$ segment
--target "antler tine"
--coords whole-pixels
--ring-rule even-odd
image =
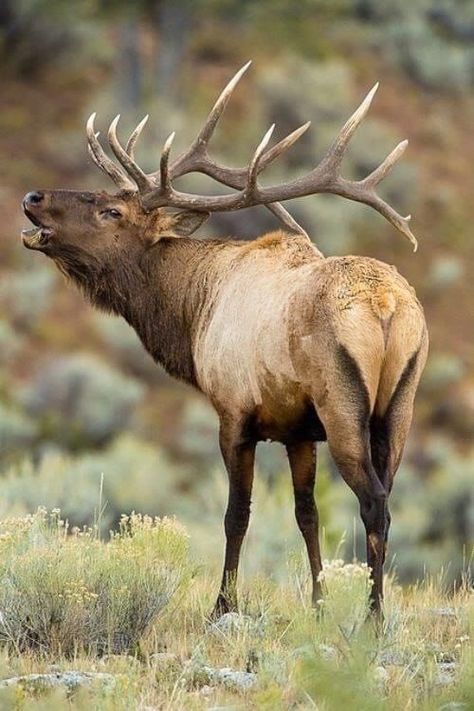
[[[134,148],[137,141],[141,133],[149,118],[148,113],[136,127],[131,134],[128,140],[125,148],[126,152],[133,161],[134,159]]]
[[[243,191],[242,195],[246,197],[258,193],[257,185],[257,181],[262,155],[268,144],[275,128],[275,124],[272,124],[257,147],[250,163],[248,171],[247,184]]]
[[[169,165],[169,153],[171,146],[172,136],[165,144],[160,164],[160,170],[147,176],[148,181],[144,192],[149,193],[149,186],[152,182],[154,190],[161,196],[172,193],[171,179],[192,171],[204,172],[220,182],[239,189],[245,188],[247,180],[247,169],[231,169],[215,164],[207,155],[207,144],[214,131],[218,121],[222,115],[238,82],[252,63],[248,62],[233,76],[217,99],[204,125],[188,152]],[[292,146],[295,141],[308,129],[310,122],[308,122],[287,136],[269,151],[263,154],[258,162],[258,174],[267,165]],[[123,156],[123,149],[116,135],[119,117],[116,117],[109,128],[109,141],[114,154],[131,174],[136,182],[141,179]],[[306,235],[305,231],[280,204],[272,204],[265,206],[282,221],[290,230]],[[127,142],[125,151],[134,164],[134,147],[149,117],[147,114],[132,132]],[[128,177],[124,175],[122,180],[118,183],[120,187],[134,188]],[[104,153],[105,158],[116,173],[122,172]],[[101,167],[90,147],[89,151],[95,163]],[[160,176],[160,189],[154,186]]]
[[[376,169],[362,180],[352,184],[361,189],[361,196],[360,201],[372,206],[390,222],[395,227],[412,243],[414,253],[418,248],[418,243],[409,226],[411,215],[404,217],[398,213],[385,201],[375,192],[375,188],[389,173],[404,153],[408,145],[408,140],[405,139],[397,145]],[[344,181],[349,183],[352,181]]]
[[[138,165],[123,148],[116,135],[117,125],[120,118],[120,113],[112,121],[109,127],[108,136],[109,145],[118,160],[128,174],[134,181],[140,192],[145,192],[153,189],[155,186],[148,176],[144,173]]]
[[[360,124],[365,117],[369,109],[375,94],[380,84],[377,82],[368,93],[360,105],[343,126],[327,153],[321,164],[330,167],[335,174],[340,166],[348,144],[353,135]]]
[[[309,239],[309,235],[306,231],[279,202],[266,204],[265,207],[270,211],[287,227],[293,232],[303,235]]]
[[[175,178],[191,172],[200,172],[203,164],[207,165],[210,161],[207,157],[207,146],[210,139],[213,134],[217,124],[225,109],[230,99],[235,88],[243,75],[253,62],[249,61],[234,75],[221,92],[213,107],[209,113],[203,126],[187,151],[180,155],[170,166],[170,172],[171,178]],[[151,176],[156,177],[156,173]]]
[[[172,132],[165,141],[162,152],[160,162],[160,190],[162,195],[169,195],[172,191],[169,167],[169,157],[171,149],[175,136],[175,132]]]
[[[246,184],[248,170],[244,169],[231,169],[220,165],[209,158],[206,151],[194,169],[208,175],[224,185],[238,189],[243,189]],[[283,139],[269,150],[263,153],[258,168],[258,174],[285,151],[289,149],[306,131],[312,123],[308,121]],[[307,233],[280,203],[275,203],[265,205],[284,225],[292,231],[308,237]],[[171,177],[178,177],[185,174],[190,166],[183,163],[179,166],[180,158],[172,164],[170,169]]]
[[[259,171],[262,170],[288,149],[307,131],[311,124],[310,120],[295,130],[270,149],[264,153],[259,165]]]
[[[194,142],[196,144],[207,144],[213,133],[219,120],[223,113],[230,99],[235,88],[242,77],[253,62],[248,61],[232,78],[227,84],[219,96],[208,116],[205,123]]]
[[[240,189],[244,187],[248,172],[246,168],[240,169],[232,169],[221,165],[212,160],[208,155],[201,156],[191,164],[190,153],[185,154],[172,163],[170,170],[171,179],[179,177],[191,172],[199,172],[208,175],[218,181],[228,186]],[[287,136],[269,150],[264,153],[259,163],[259,172],[292,146],[310,126],[312,122],[307,122]]]
[[[411,220],[411,214],[404,217],[394,210],[390,205],[374,192],[372,198],[368,197],[361,201],[371,206],[381,214],[410,241],[413,246],[413,251],[416,252],[418,248],[418,242],[416,238],[409,227],[409,223]]]
[[[89,153],[97,167],[110,177],[117,186],[122,189],[133,189],[134,185],[124,172],[106,155],[98,139],[99,134],[95,132],[94,123],[96,115],[94,111],[90,116],[86,124],[86,131],[88,143],[88,149]]]
[[[380,183],[393,168],[395,164],[401,157],[405,151],[408,145],[408,140],[405,139],[404,141],[400,142],[376,169],[365,178],[362,182],[365,186],[373,188]]]

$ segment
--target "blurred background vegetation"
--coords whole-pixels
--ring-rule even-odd
[[[171,130],[177,130],[178,149],[190,141],[224,83],[250,57],[255,63],[239,87],[213,143],[214,154],[232,165],[243,165],[270,122],[277,122],[278,138],[310,118],[313,127],[269,176],[275,178],[307,171],[376,80],[382,83],[369,117],[353,141],[345,166],[346,175],[360,177],[370,172],[401,138],[410,138],[409,152],[386,183],[385,194],[402,214],[411,213],[420,248],[416,255],[395,231],[368,208],[324,195],[295,202],[289,207],[325,254],[367,254],[396,265],[415,287],[425,307],[431,335],[431,353],[419,394],[410,442],[394,489],[392,543],[388,557],[403,582],[445,569],[446,580],[455,580],[471,565],[474,536],[474,308],[472,208],[474,193],[474,4],[469,0],[299,0],[139,0],[3,0],[0,6],[0,197],[3,215],[0,232],[0,515],[58,506],[74,526],[90,522],[104,473],[104,530],[114,526],[123,512],[175,514],[188,525],[193,546],[207,565],[220,565],[221,551],[216,544],[226,497],[226,479],[217,448],[217,420],[202,396],[168,378],[145,353],[132,331],[121,321],[95,313],[42,256],[22,249],[18,235],[24,223],[19,203],[25,191],[43,187],[112,189],[86,157],[84,122],[92,110],[97,110],[102,131],[119,111],[126,131],[146,113],[152,114],[138,157],[148,170],[156,167],[161,143]],[[260,446],[254,512],[245,559],[246,571],[285,576],[285,552],[302,549],[295,523],[287,467],[280,446]],[[332,555],[343,537],[346,558],[365,555],[355,499],[336,474],[323,445],[321,449],[318,488],[326,556]],[[277,226],[267,210],[254,208],[238,215],[213,216],[207,233],[249,238]],[[188,178],[188,188],[218,189],[203,178]]]

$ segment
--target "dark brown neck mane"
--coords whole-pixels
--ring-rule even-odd
[[[214,255],[228,248],[229,242],[170,237],[162,239],[139,258],[135,255],[105,265],[91,259],[79,259],[77,254],[62,254],[61,259],[56,260],[60,269],[77,284],[80,289],[96,307],[121,316],[134,328],[148,352],[171,375],[196,386],[192,345],[198,322],[203,313],[212,311],[211,285],[218,283]]]

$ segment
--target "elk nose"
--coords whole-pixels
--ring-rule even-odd
[[[44,199],[44,193],[40,191],[31,191],[33,192],[28,192],[25,196],[23,200],[23,206],[26,208],[33,205],[37,205],[41,203]]]

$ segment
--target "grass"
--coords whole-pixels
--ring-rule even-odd
[[[115,688],[97,686],[77,691],[17,687],[0,690],[0,709],[159,709],[205,709],[223,706],[234,709],[365,709],[474,709],[474,594],[467,581],[456,590],[446,591],[442,576],[404,589],[390,576],[386,581],[385,624],[379,636],[371,622],[365,620],[370,583],[366,566],[356,563],[326,562],[322,578],[324,601],[315,611],[309,605],[309,583],[304,557],[292,556],[287,583],[277,583],[264,576],[247,579],[241,592],[241,614],[226,626],[211,626],[207,619],[218,583],[204,566],[197,572],[189,560],[187,535],[177,521],[155,520],[137,515],[123,518],[120,530],[107,544],[98,539],[94,528],[69,533],[58,512],[39,511],[35,515],[3,521],[0,526],[1,567],[0,628],[3,639],[0,657],[0,677],[66,670],[111,673],[115,679]],[[251,688],[241,689],[231,676],[218,682],[213,671],[225,667],[255,674]]]

